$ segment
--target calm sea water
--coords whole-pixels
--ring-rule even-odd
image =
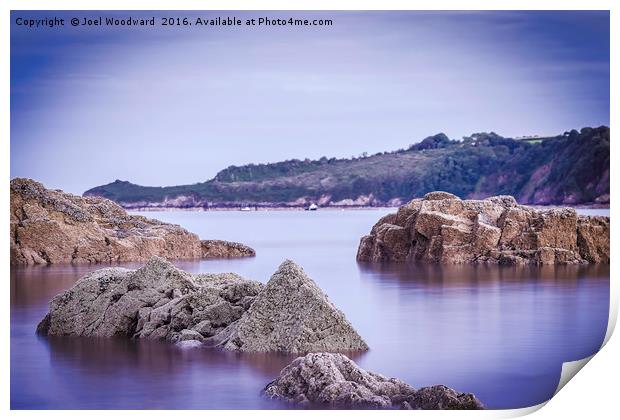
[[[416,387],[443,383],[460,391],[474,392],[488,408],[514,408],[535,405],[550,398],[557,386],[563,362],[584,358],[598,351],[606,331],[609,306],[609,267],[449,267],[358,264],[354,259],[359,238],[367,233],[376,220],[390,210],[351,211],[195,212],[149,212],[144,215],[179,224],[203,237],[241,241],[257,249],[257,258],[216,261],[183,261],[176,264],[189,272],[234,272],[265,283],[285,257],[295,260],[312,277],[346,315],[372,349],[354,358],[361,367],[402,379]],[[119,339],[47,338],[35,336],[36,325],[46,312],[49,299],[70,286],[82,275],[103,265],[60,266],[11,269],[11,405],[12,409],[143,408],[155,409],[254,408],[287,408],[279,403],[263,399],[259,392],[293,358],[273,355],[242,355],[207,349],[181,349],[166,343]]]

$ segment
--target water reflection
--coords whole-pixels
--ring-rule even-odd
[[[361,278],[370,289],[380,288],[383,301],[391,304],[383,306],[383,337],[398,337],[391,340],[373,342],[372,349],[360,362],[365,365],[376,366],[378,370],[390,375],[399,375],[417,387],[432,383],[442,383],[457,389],[473,392],[490,408],[510,408],[530,406],[544,401],[552,395],[558,382],[562,363],[587,357],[599,349],[606,331],[609,303],[609,266],[528,266],[508,267],[486,266],[434,266],[389,264],[358,264]],[[382,360],[381,354],[392,353],[390,361]],[[389,350],[391,346],[397,346],[403,354]]]
[[[581,279],[601,278],[606,280],[609,276],[609,265],[563,265],[555,266],[551,265],[543,266],[527,265],[513,266],[477,265],[473,266],[465,265],[411,264],[387,263],[358,263],[359,270],[362,277],[378,279],[384,282],[395,282],[403,283],[403,288],[408,285],[413,286],[440,288],[467,287],[485,287],[501,284],[521,284],[532,281],[546,283],[551,283],[567,287],[576,285]]]
[[[230,260],[178,261],[174,264],[189,272],[233,272],[265,283],[285,257],[297,261],[343,312],[370,346],[370,351],[353,357],[363,368],[400,378],[416,387],[441,384],[476,394],[488,408],[514,408],[534,405],[549,399],[558,384],[562,363],[587,357],[598,350],[605,334],[609,310],[609,266],[508,267],[381,264],[359,264],[354,261],[358,240],[386,210],[341,212],[158,212],[157,218],[181,224],[202,236],[243,241],[256,248],[257,258]],[[293,358],[282,354],[245,355],[207,349],[182,350],[168,343],[114,339],[70,338],[38,338],[34,333],[37,323],[42,319],[53,296],[66,289],[86,273],[106,265],[58,265],[46,267],[11,268],[11,408],[177,408],[288,408],[260,397],[260,391]],[[136,263],[122,265],[132,269],[142,264]]]
[[[282,368],[291,362],[297,355],[274,353],[240,353],[205,347],[196,349],[179,347],[166,342],[149,340],[134,340],[122,338],[66,337],[37,337],[50,350],[50,364],[60,367],[70,364],[75,368],[95,374],[121,374],[128,369],[140,373],[170,378],[183,373],[187,366],[208,366],[212,369],[234,366],[245,366],[266,377],[276,377]],[[344,352],[352,359],[360,358],[361,352]]]

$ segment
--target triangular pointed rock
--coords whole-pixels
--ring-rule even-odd
[[[367,345],[351,325],[342,312],[333,305],[323,291],[304,272],[299,266],[290,260],[286,260],[280,266],[260,293],[250,308],[233,328],[232,334],[225,345],[226,349],[254,352],[278,351],[292,353],[302,353],[320,351],[355,351],[368,349]]]

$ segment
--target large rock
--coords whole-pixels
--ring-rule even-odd
[[[421,199],[415,199],[398,209],[397,213],[383,217],[372,228],[370,234],[361,238],[356,260],[371,262],[394,261],[420,261],[438,263],[560,264],[599,263],[609,263],[610,222],[608,217],[579,216],[573,208],[541,209],[518,205],[514,198],[509,196],[496,196],[481,200],[462,200],[451,194],[443,192],[431,192]]]
[[[36,328],[40,334],[57,336],[61,335],[110,337],[117,336],[197,343],[233,350],[256,352],[279,351],[296,353],[319,349],[327,351],[364,350],[368,347],[339,310],[334,307],[318,287],[291,261],[284,262],[266,286],[231,273],[193,275],[178,269],[162,258],[152,257],[145,266],[135,270],[108,268],[92,272],[80,279],[72,288],[57,296],[51,301],[49,312]]]
[[[267,285],[263,288],[250,308],[230,330],[228,335],[223,334],[221,343],[226,349],[253,352],[266,352],[275,351],[293,353],[303,353],[313,351],[346,351],[367,350],[368,346],[351,325],[342,312],[338,310],[313,280],[308,277],[300,267],[290,260],[285,260],[272,276]]]
[[[343,408],[389,408],[396,407],[410,409],[480,409],[484,408],[481,402],[472,394],[460,393],[441,385],[428,387],[417,390],[400,380],[364,370],[343,354],[323,353],[312,353],[296,359],[282,370],[277,378],[266,386],[263,392],[265,396],[304,406]]]
[[[178,269],[162,258],[152,257],[146,265],[136,270],[129,270],[121,268],[105,268],[88,274],[82,278],[71,288],[53,299],[50,304],[49,312],[37,328],[38,332],[45,335],[62,335],[81,336],[147,338],[174,341],[200,341],[217,334],[241,317],[264,286],[260,283],[242,278],[233,273],[193,275]]]
[[[159,256],[171,259],[215,258],[254,255],[253,249],[242,245],[223,241],[200,241],[199,237],[178,226],[139,216],[128,215],[125,210],[110,200],[93,197],[80,197],[57,190],[48,190],[41,184],[30,179],[16,178],[10,182],[11,196],[10,201],[10,252],[12,265],[64,263],[88,263],[142,261],[152,256]]]

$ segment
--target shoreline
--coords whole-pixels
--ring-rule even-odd
[[[213,207],[211,208],[195,207],[137,207],[135,208],[123,208],[129,212],[161,212],[176,211],[199,212],[241,212],[245,213],[256,212],[268,212],[272,211],[276,212],[287,211],[305,211],[312,212],[304,207],[264,207],[252,208],[249,210],[243,210],[239,207],[235,208],[225,207]],[[327,207],[320,207],[316,210],[311,211],[343,211],[353,210],[357,211],[391,209],[397,209],[398,207],[381,206],[373,207],[369,206],[365,207],[340,207],[331,206]]]
[[[176,211],[199,212],[254,212],[287,211],[311,211],[304,207],[293,207],[276,206],[272,207],[256,207],[249,210],[241,210],[241,207],[212,207],[208,208],[200,207],[122,207],[129,212],[169,212]],[[316,211],[357,211],[380,210],[396,210],[401,206],[328,206],[326,207],[319,207]],[[568,208],[583,209],[610,210],[610,204],[589,204],[567,205],[558,204],[548,205],[544,205],[518,204],[538,209]]]

